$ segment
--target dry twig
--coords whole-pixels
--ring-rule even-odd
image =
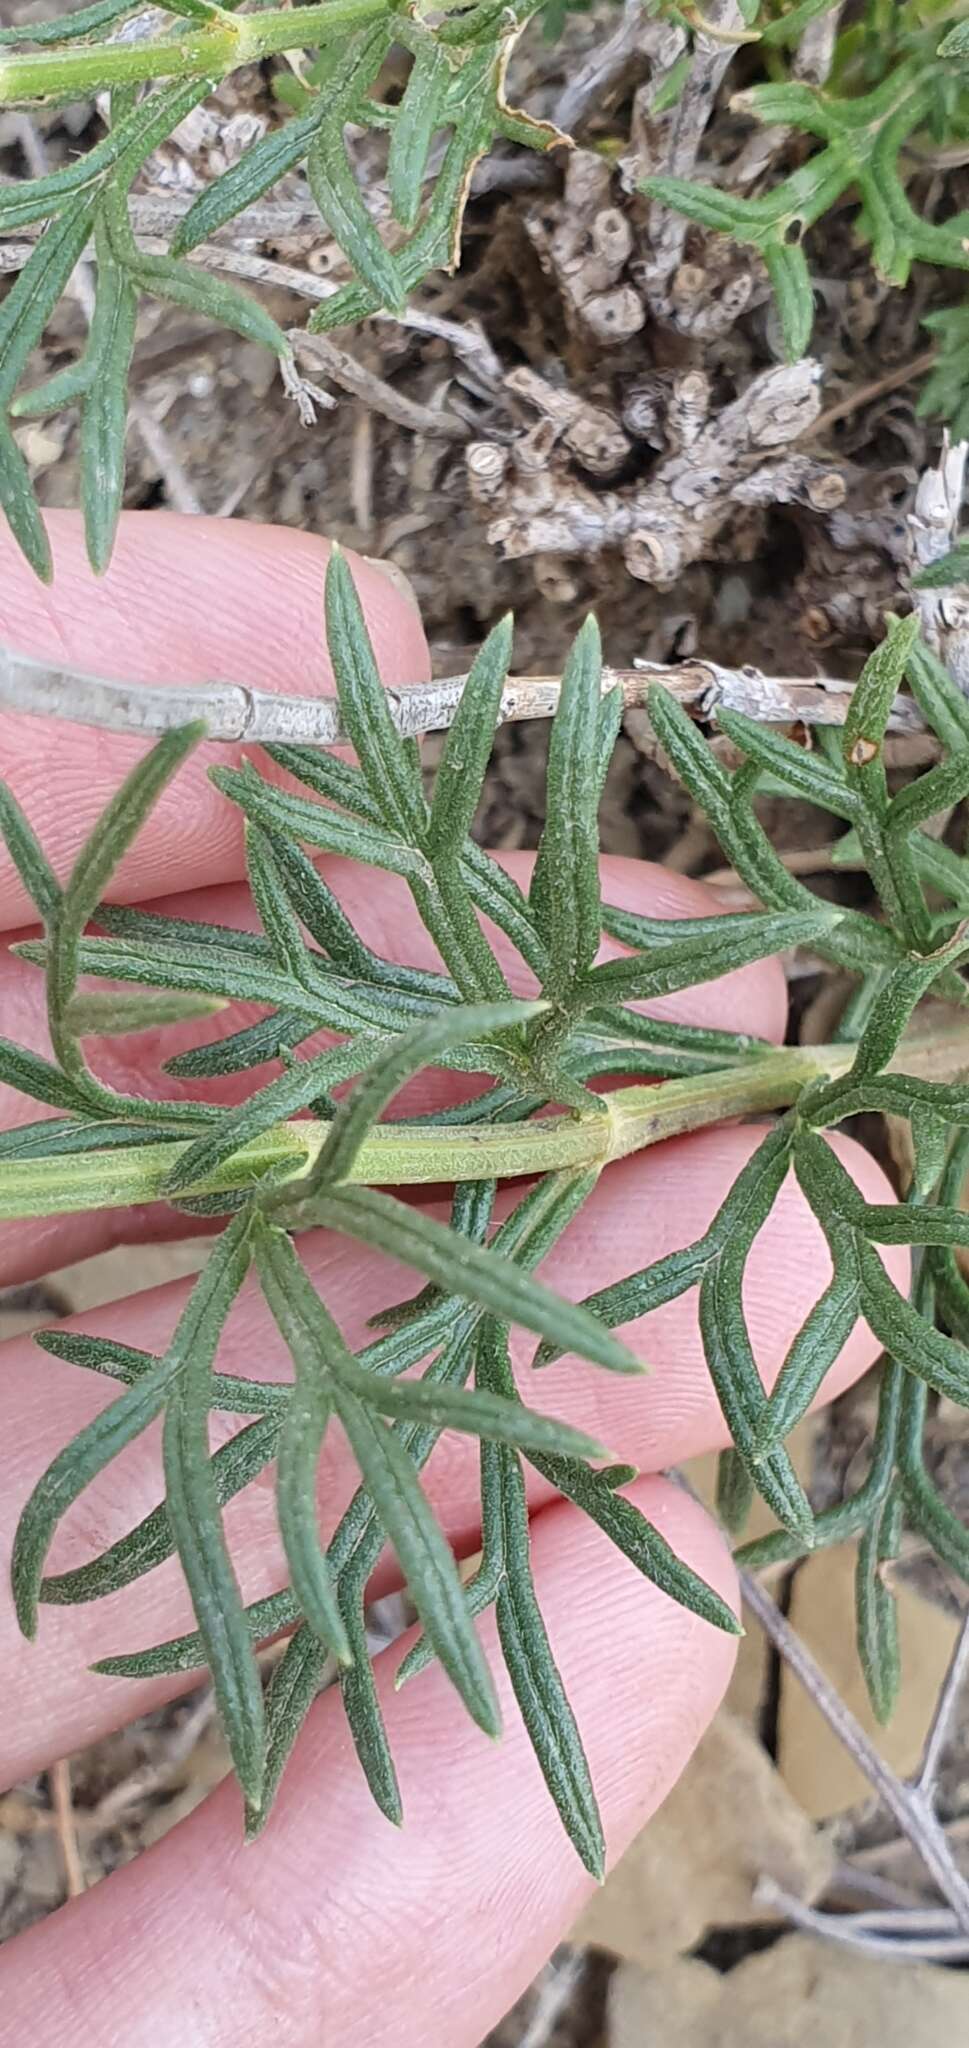
[[[293,328],[288,337],[295,351],[309,361],[316,371],[359,399],[369,409],[414,432],[438,438],[466,441],[469,436],[469,428],[453,414],[418,402],[395,389],[357,358],[340,349],[327,336]]]
[[[70,1761],[63,1759],[51,1766],[48,1776],[55,1823],[63,1860],[67,1893],[70,1898],[78,1897],[87,1889],[74,1819]]]
[[[335,700],[272,694],[235,683],[173,688],[107,681],[70,670],[55,669],[0,647],[0,706],[6,710],[154,737],[196,719],[205,721],[210,739],[235,743],[267,741],[330,746],[347,742]],[[689,710],[704,719],[720,704],[768,724],[842,725],[851,701],[852,687],[840,680],[765,677],[756,668],[729,669],[711,661],[695,660],[672,665],[644,662],[632,669],[603,671],[602,689],[620,688],[626,706],[645,706],[651,684],[659,681]],[[403,684],[387,692],[395,725],[404,736],[415,737],[450,726],[468,678],[464,675],[427,683]],[[500,724],[553,716],[561,690],[559,676],[509,677],[501,702]],[[889,721],[890,731],[921,731],[922,716],[912,699],[898,698]]]
[[[546,1966],[535,1984],[535,2003],[526,2029],[520,2039],[519,2048],[547,2048],[552,2039],[558,2022],[569,2006],[587,1968],[587,1952],[580,1949],[571,1949],[560,1959],[553,1958]]]
[[[686,178],[693,175],[705,131],[713,111],[717,90],[739,44],[745,40],[745,26],[738,0],[708,0],[703,12],[705,28],[695,34],[691,66],[668,124],[665,150],[661,159],[649,164],[650,171]],[[671,288],[682,263],[688,229],[686,216],[675,210],[655,205],[651,211],[649,253],[643,264],[642,275],[647,302],[654,317],[667,320],[675,309]]]
[[[917,1852],[952,1913],[954,1926],[960,1937],[969,1937],[969,1885],[957,1866],[944,1829],[918,1780],[911,1786],[899,1779],[879,1754],[860,1723],[836,1691],[762,1583],[750,1572],[740,1574],[742,1597],[785,1663],[808,1692],[809,1696]],[[968,1653],[961,1641],[949,1673],[954,1673],[953,1692],[961,1682]]]

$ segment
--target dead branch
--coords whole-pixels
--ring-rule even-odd
[[[964,1938],[969,1932],[969,1885],[958,1868],[944,1831],[930,1803],[913,1787],[900,1780],[881,1757],[853,1713],[826,1678],[805,1644],[796,1634],[765,1587],[752,1573],[740,1573],[743,1600],[795,1677],[804,1685],[813,1701],[915,1849],[952,1912],[955,1929]]]
[[[465,456],[471,494],[489,513],[487,537],[505,558],[589,554],[618,546],[632,575],[663,589],[672,586],[691,563],[709,555],[723,526],[738,506],[793,502],[828,513],[845,498],[845,484],[838,469],[794,453],[765,461],[772,451],[785,449],[807,430],[819,410],[820,367],[811,360],[762,372],[732,404],[708,421],[709,385],[702,372],[690,370],[672,381],[666,400],[665,437],[671,451],[648,481],[615,491],[594,490],[573,473],[568,455],[592,475],[606,474],[603,448],[617,468],[624,437],[620,425],[600,409],[556,391],[550,400],[531,373],[505,382],[543,409],[543,423],[510,447],[490,442],[472,442]],[[652,393],[646,393],[649,418],[654,418]]]
[[[598,113],[617,82],[643,63],[651,63],[658,72],[665,72],[686,47],[687,38],[683,30],[655,17],[647,18],[642,0],[625,0],[622,21],[612,36],[596,47],[563,89],[551,112],[553,125],[572,135],[590,113]]]
[[[294,328],[287,335],[295,352],[309,360],[316,370],[362,401],[367,408],[414,432],[439,438],[466,441],[469,434],[469,428],[454,415],[439,408],[419,403],[396,390],[361,361],[339,348],[326,336]]]
[[[709,0],[704,10],[705,23],[718,34],[709,34],[700,29],[695,35],[690,68],[681,93],[665,125],[664,147],[648,165],[651,172],[689,178],[694,172],[702,141],[714,107],[717,91],[739,44],[745,39],[745,26],[738,0]],[[669,319],[675,310],[671,287],[682,264],[689,224],[682,213],[656,204],[651,208],[649,249],[642,265],[642,282],[650,312],[659,320]]]
[[[527,213],[524,225],[544,271],[554,280],[570,323],[602,347],[617,347],[642,328],[647,317],[641,295],[623,274],[633,250],[632,229],[627,215],[613,201],[613,168],[596,152],[577,150],[567,160],[563,197]]]
[[[946,435],[937,465],[924,471],[919,481],[913,509],[908,518],[908,565],[912,574],[945,556],[957,541],[964,493],[969,442],[950,444]],[[913,594],[924,638],[955,679],[963,693],[969,696],[969,587],[962,583],[935,590],[915,590]]]
[[[334,700],[271,694],[234,683],[170,688],[104,680],[71,670],[55,669],[0,647],[0,706],[6,711],[50,718],[153,738],[195,719],[205,721],[210,739],[228,742],[283,742],[330,746],[348,741]],[[690,713],[704,720],[721,705],[765,723],[806,726],[843,724],[852,696],[852,686],[839,679],[768,677],[752,666],[734,670],[705,659],[670,665],[643,662],[632,669],[603,669],[602,691],[619,687],[626,707],[645,707],[652,683],[661,682]],[[445,729],[452,723],[468,678],[464,675],[401,686],[387,693],[395,724],[405,738]],[[559,699],[559,676],[509,677],[502,698],[499,723],[552,717]],[[920,712],[911,698],[898,698],[889,721],[890,732],[918,732],[924,729]]]

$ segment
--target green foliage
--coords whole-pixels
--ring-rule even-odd
[[[766,1561],[858,1535],[859,1647],[877,1712],[889,1712],[899,1674],[894,1612],[883,1569],[909,1525],[969,1578],[969,1542],[926,1474],[920,1449],[927,1391],[969,1404],[969,1292],[954,1253],[969,1242],[960,1196],[969,1158],[965,1043],[910,1034],[925,994],[963,1005],[969,863],[951,848],[926,869],[931,816],[966,793],[965,706],[945,675],[898,620],[860,678],[841,749],[817,756],[730,713],[721,720],[742,760],[731,774],[675,701],[658,689],[650,707],[658,736],[762,911],[687,921],[649,919],[600,904],[596,813],[617,707],[603,692],[595,627],[583,627],[571,655],[549,749],[547,820],[528,898],[468,837],[511,656],[510,625],[498,626],[476,662],[428,803],[412,745],[397,734],[346,564],[336,553],[327,576],[329,654],[359,766],[307,749],[273,749],[307,794],[281,792],[252,765],[213,776],[246,818],[254,932],[111,906],[101,900],[117,863],[199,735],[189,728],[152,748],[117,794],[61,889],[23,812],[0,788],[0,829],[45,931],[16,950],[46,972],[53,1059],[0,1039],[0,1078],[55,1113],[0,1136],[0,1216],[25,1216],[156,1199],[221,1216],[221,1231],[167,1346],[157,1358],[106,1339],[53,1330],[39,1340],[53,1355],[117,1381],[117,1397],[54,1460],[23,1509],[12,1564],[17,1617],[32,1636],[41,1605],[73,1605],[119,1591],[178,1554],[198,1626],[178,1640],[98,1662],[115,1675],[210,1669],[253,1835],[263,1827],[298,1730],[328,1670],[337,1670],[352,1739],[376,1801],[397,1821],[400,1792],[365,1640],[368,1578],[389,1543],[422,1625],[398,1681],[437,1659],[479,1725],[497,1732],[494,1686],[474,1623],[493,1608],[501,1653],[541,1771],[579,1856],[598,1875],[603,1840],[583,1745],[546,1632],[531,1569],[525,1468],[530,1465],[601,1529],[643,1575],[714,1627],[735,1630],[733,1615],[623,1493],[635,1473],[607,1447],[531,1405],[531,1374],[511,1375],[509,1326],[533,1333],[537,1368],[563,1354],[621,1374],[643,1371],[652,1312],[695,1288],[705,1357],[732,1446],[721,1466],[719,1509],[736,1532],[758,1492],[778,1527],[740,1555]],[[554,1292],[536,1272],[615,1158],[674,1133],[761,1110],[779,1110],[701,1239],[575,1303]],[[632,1006],[803,943],[849,969],[857,985],[839,1044],[779,1051],[748,1037],[650,1020]],[[871,1470],[852,1500],[815,1516],[783,1446],[862,1316],[888,1353]],[[792,1170],[829,1246],[832,1262],[770,1394],[763,1387],[743,1299],[750,1252]],[[169,1062],[179,1074],[253,1073],[242,1105],[117,1095],[98,1079],[87,1051],[112,1032],[209,1015],[235,1000],[260,1003],[266,1015]],[[767,781],[800,802],[809,794],[850,825],[880,901],[876,913],[835,911],[785,870],[762,833],[753,800]],[[165,1496],[122,1537],[69,1571],[47,1569],[59,1522],[88,1485],[160,1416]],[[404,878],[441,961],[433,972],[376,954],[359,936],[305,848],[330,848]],[[352,1352],[297,1241],[317,1225],[410,1266],[421,1290],[377,1313],[372,1340]],[[917,1166],[903,1206],[866,1203],[824,1135],[863,1109],[910,1119]],[[479,1442],[483,1559],[466,1586],[419,1477],[445,1429]],[[289,1586],[247,1607],[228,1551],[221,1510],[272,1465]],[[260,1289],[293,1362],[293,1380],[248,1380],[217,1370],[226,1318]],[[897,796],[888,790],[881,749],[893,699],[906,674],[942,744],[942,760]],[[318,1526],[317,1468],[334,1420],[359,1467],[360,1485],[329,1543]],[[513,999],[479,917],[485,910],[512,940],[538,984],[533,1000]],[[394,1114],[396,1091],[428,1068],[451,1077],[433,1113]],[[448,1224],[388,1191],[396,1185],[455,1185]],[[912,1298],[891,1282],[877,1248],[892,1243],[920,1248]],[[295,1630],[264,1695],[255,1649],[285,1627]],[[216,1409],[245,1420],[213,1453],[208,1420]],[[502,1223],[492,1225],[496,1182],[524,1178]],[[619,959],[595,964],[603,930],[627,948]],[[604,1097],[592,1088],[612,1072],[639,1083]],[[77,989],[81,974],[120,984],[120,992]],[[333,1035],[327,1049],[299,1050],[319,1030]],[[461,1079],[492,1075],[485,1095]]]
[[[857,208],[857,231],[868,247],[875,274],[891,284],[905,285],[914,261],[964,271],[969,265],[964,214],[937,223],[919,213],[906,190],[918,160],[908,151],[920,142],[934,148],[963,144],[969,131],[969,44],[961,1],[870,0],[850,13],[836,36],[828,84],[818,89],[788,76],[788,63],[809,23],[829,10],[834,0],[765,0],[748,11],[767,78],[733,97],[732,108],[810,139],[813,151],[797,168],[754,196],[743,196],[716,183],[659,175],[646,179],[644,189],[657,201],[761,254],[773,287],[786,357],[796,361],[809,347],[814,318],[814,296],[806,236],[846,198]],[[939,336],[939,358],[922,391],[921,410],[951,419],[957,438],[969,431],[966,395],[969,355],[966,308],[962,304],[928,316],[925,324]],[[683,19],[691,26],[691,9],[683,8]]]
[[[0,234],[45,223],[40,239],[0,307],[0,506],[38,576],[50,578],[50,555],[35,495],[7,421],[48,413],[70,404],[81,406],[81,494],[91,566],[100,573],[109,561],[124,487],[126,394],[141,296],[162,298],[263,345],[280,359],[291,387],[299,387],[288,339],[255,298],[191,260],[192,252],[269,192],[287,172],[304,165],[322,226],[338,244],[353,275],[310,319],[310,328],[340,326],[383,308],[398,312],[425,274],[458,261],[463,213],[474,165],[498,138],[543,150],[559,139],[553,129],[507,106],[503,80],[512,45],[542,1],[448,0],[433,20],[388,0],[327,0],[294,12],[279,3],[231,19],[239,0],[215,11],[173,0],[160,33],[137,42],[110,40],[132,7],[105,0],[59,19],[0,31],[0,106],[33,106],[107,93],[106,134],[82,157],[54,172],[7,186],[0,195]],[[284,56],[290,50],[310,59],[279,96],[280,122],[202,191],[179,223],[165,255],[142,250],[131,225],[130,202],[142,169],[184,118],[240,66]],[[17,388],[77,262],[87,251],[95,267],[95,305],[87,340],[79,360],[34,389]],[[348,147],[347,126],[389,131],[388,181],[394,226],[385,237],[372,220]],[[398,104],[385,96],[381,70],[394,47],[410,56],[411,69]],[[446,138],[439,170],[430,169],[432,142]]]

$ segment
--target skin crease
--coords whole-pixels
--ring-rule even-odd
[[[436,1668],[397,1695],[391,1681],[407,1642],[378,1659],[378,1674],[405,1801],[406,1827],[397,1835],[371,1806],[334,1693],[318,1702],[302,1735],[273,1820],[258,1847],[242,1849],[238,1793],[227,1785],[141,1859],[4,1949],[0,1972],[9,2037],[34,2048],[67,2038],[85,2048],[248,2048],[269,2038],[286,2048],[349,2040],[357,2048],[440,2041],[442,2048],[474,2048],[570,1926],[590,1887],[553,1812],[496,1658],[507,1732],[497,1748],[477,1732]],[[50,514],[57,578],[45,591],[0,536],[0,634],[23,652],[145,682],[234,678],[265,688],[328,688],[320,635],[323,544],[309,535],[155,514],[126,517],[111,572],[95,584],[73,515]],[[590,1758],[612,1859],[620,1853],[678,1777],[730,1678],[733,1642],[653,1590],[578,1513],[534,1485],[533,1559],[539,1597]],[[90,1657],[164,1637],[189,1624],[177,1570],[171,1564],[108,1602],[73,1610],[43,1609],[37,1646],[20,1642],[7,1601],[0,1604],[0,1643],[6,1706],[1,1779],[9,1784],[143,1710],[167,1689],[92,1677]],[[624,1333],[652,1368],[643,1381],[620,1380],[569,1359],[531,1379],[532,1341],[518,1333],[514,1362],[534,1404],[592,1430],[648,1474],[726,1439],[701,1355],[693,1295]],[[574,1299],[700,1234],[758,1139],[757,1129],[724,1127],[674,1142],[612,1167],[541,1272]],[[196,759],[165,797],[111,892],[130,901],[156,896],[161,876],[183,914],[244,923],[241,834]],[[143,743],[70,728],[53,743],[34,720],[0,715],[0,762],[61,873]],[[13,1339],[0,1359],[0,1541],[8,1554],[18,1509],[52,1455],[111,1395],[108,1385]],[[747,1277],[747,1309],[757,1361],[767,1384],[830,1270],[821,1234],[790,1181],[754,1249]],[[78,1564],[129,1528],[160,1496],[157,1432],[148,1434],[77,1505],[57,1540],[52,1569]],[[147,1211],[0,1228],[0,1279],[5,1284],[119,1241],[159,1236],[159,1214]],[[299,1247],[343,1328],[359,1344],[371,1310],[413,1290],[413,1277],[379,1256],[317,1234]],[[653,1007],[672,1017],[783,1038],[785,990],[779,964],[767,961]],[[693,1503],[663,1480],[644,1476],[631,1491],[676,1549],[731,1599],[733,1571],[717,1530]],[[433,965],[396,883],[329,861],[324,868],[374,944]],[[377,569],[352,562],[387,682],[428,673],[417,614]],[[281,1583],[269,1477],[226,1509],[228,1539],[247,1598]],[[448,1434],[428,1466],[427,1490],[459,1550],[475,1549],[476,1452]],[[702,886],[635,862],[606,862],[605,898],[658,916],[710,911]],[[115,1085],[153,1092],[161,1055],[237,1026],[235,1010],[208,1025],[98,1048],[98,1070]],[[186,1286],[177,1282],[73,1322],[156,1350],[170,1335]],[[249,1291],[233,1311],[220,1360],[225,1369],[288,1378],[263,1307]],[[0,1029],[43,1049],[43,1014],[37,973],[0,954]],[[320,1466],[321,1521],[331,1528],[353,1483],[335,1431]],[[870,1200],[890,1199],[889,1186],[869,1155],[840,1137],[836,1146]],[[868,1367],[877,1347],[859,1326],[824,1391],[828,1397]],[[16,877],[0,863],[0,930],[26,925],[30,912]],[[0,1103],[4,1123],[39,1113],[8,1093]],[[884,1263],[904,1285],[906,1254],[890,1252]],[[439,1074],[424,1086],[438,1095],[453,1083]],[[385,1558],[374,1590],[394,1583]],[[217,1418],[213,1443],[237,1425]]]

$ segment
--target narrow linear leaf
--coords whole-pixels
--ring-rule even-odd
[[[77,263],[91,235],[93,215],[92,201],[86,200],[78,203],[48,227],[0,305],[0,409],[6,408],[32,351],[36,347]]]
[[[318,1636],[304,1622],[292,1635],[280,1660],[274,1665],[265,1694],[266,1766],[262,1793],[258,1802],[248,1802],[246,1810],[246,1841],[257,1839],[269,1818],[274,1793],[289,1755],[305,1719],[319,1692],[326,1656]]]
[[[428,39],[418,45],[407,86],[392,130],[387,167],[387,183],[394,217],[405,230],[412,230],[418,217],[429,150],[436,129],[444,124],[452,71],[439,41]]]
[[[560,999],[590,967],[598,948],[601,931],[598,834],[599,774],[598,725],[601,697],[601,643],[595,619],[588,618],[576,637],[566,662],[550,737],[547,776],[547,815],[534,866],[529,901],[553,964],[547,992]]]
[[[969,743],[969,702],[959,689],[948,670],[920,638],[914,642],[909,654],[906,673],[913,693],[928,723],[949,750],[957,752]]]
[[[91,1113],[86,1096],[59,1068],[39,1055],[8,1040],[0,1038],[0,1082],[33,1099],[55,1107],[83,1114]]]
[[[283,884],[273,842],[270,837],[247,818],[245,826],[246,867],[252,898],[272,952],[280,968],[298,984],[306,985],[308,978],[307,951],[297,917],[290,903],[288,893]]]
[[[778,1447],[763,1455],[756,1450],[756,1434],[766,1399],[752,1349],[739,1294],[750,1243],[742,1239],[721,1253],[700,1287],[699,1318],[706,1362],[734,1446],[747,1467],[752,1482],[784,1528],[810,1548],[813,1540],[813,1514],[786,1452]]]
[[[87,351],[90,367],[83,405],[80,450],[81,478],[80,486],[88,559],[95,574],[103,574],[110,560],[124,494],[128,375],[134,348],[138,295],[124,268],[117,262],[104,227],[96,224],[97,289]]]
[[[963,1344],[935,1329],[895,1288],[876,1253],[869,1246],[858,1247],[862,1278],[863,1313],[880,1344],[901,1366],[939,1393],[964,1406],[969,1405],[969,1351]]]
[[[568,1424],[533,1411],[517,1399],[482,1391],[475,1392],[418,1381],[377,1379],[358,1368],[351,1372],[345,1360],[341,1369],[342,1381],[363,1401],[392,1420],[401,1417],[419,1419],[439,1429],[454,1429],[523,1451],[596,1459],[609,1458],[609,1451],[594,1438]]]
[[[228,327],[245,339],[262,345],[279,358],[289,357],[290,349],[285,334],[257,300],[229,283],[183,261],[169,257],[144,255],[139,252],[137,262],[131,261],[130,270],[131,277],[144,291],[202,317],[210,324]]]
[[[0,505],[17,545],[41,582],[50,583],[53,575],[53,563],[47,534],[26,463],[9,427],[0,418]]]
[[[258,1800],[264,1769],[264,1727],[262,1686],[246,1614],[227,1548],[209,1454],[208,1431],[212,1360],[225,1319],[245,1276],[250,1261],[250,1217],[246,1213],[226,1228],[194,1290],[182,1320],[186,1328],[180,1351],[178,1372],[169,1386],[163,1438],[163,1456],[169,1516],[181,1565],[188,1585],[235,1771],[247,1799]]]
[[[585,1868],[600,1881],[604,1873],[605,1847],[599,1811],[579,1731],[553,1655],[535,1591],[530,1558],[530,1526],[524,1476],[519,1458],[505,1445],[483,1446],[481,1472],[483,1527],[482,1593],[495,1589],[499,1641],[523,1721],[544,1778],[565,1829]],[[517,1397],[509,1359],[507,1326],[489,1318],[482,1327],[476,1353],[475,1377],[478,1393],[515,1404]]]
[[[92,1601],[124,1588],[155,1568],[173,1554],[175,1547],[167,1503],[163,1501],[126,1535],[88,1563],[62,1574],[44,1577],[39,1595],[42,1604],[65,1605]],[[275,1456],[282,1426],[280,1416],[274,1415],[249,1424],[216,1452],[210,1463],[218,1504],[223,1506],[249,1485]]]
[[[370,1059],[375,1041],[358,1039],[352,1046],[340,1045],[292,1067],[249,1097],[235,1109],[227,1110],[211,1130],[204,1131],[181,1155],[166,1177],[165,1191],[170,1197],[210,1178],[222,1164],[252,1140],[311,1105],[337,1083],[353,1075]],[[295,1172],[303,1162],[296,1151],[292,1163]]]
[[[106,994],[86,992],[73,996],[67,1007],[65,1019],[67,1029],[76,1036],[130,1035],[212,1015],[226,1007],[221,998],[186,992],[172,991],[155,995]]]
[[[205,1646],[200,1632],[194,1631],[140,1651],[124,1653],[100,1659],[90,1667],[98,1675],[140,1678],[151,1678],[185,1672],[195,1672],[204,1666],[206,1659]],[[289,1588],[251,1604],[245,1611],[251,1642],[257,1645],[299,1621],[299,1608]]]
[[[154,1370],[94,1419],[57,1455],[31,1493],[17,1525],[11,1563],[11,1582],[18,1625],[29,1640],[36,1635],[38,1602],[46,1558],[58,1523],[66,1511],[113,1458],[146,1429],[161,1411],[175,1368],[167,1358],[156,1362]]]
[[[372,867],[407,876],[418,874],[431,878],[423,853],[401,837],[346,816],[327,805],[313,803],[268,786],[251,770],[213,769],[210,773],[214,784],[244,811],[244,815],[271,834],[287,835],[307,845],[345,856]]]
[[[153,1355],[104,1337],[96,1337],[80,1332],[56,1328],[35,1332],[33,1341],[52,1356],[119,1381],[128,1386],[137,1384],[153,1370],[158,1361]],[[269,1412],[280,1421],[291,1397],[292,1383],[254,1380],[216,1373],[211,1380],[211,1407],[237,1413],[261,1416]]]
[[[809,1313],[788,1350],[783,1366],[755,1431],[755,1448],[760,1455],[781,1444],[815,1399],[827,1375],[840,1356],[861,1313],[861,1275],[852,1232],[832,1216],[827,1231],[834,1269],[831,1281]]]
[[[266,192],[303,160],[326,108],[325,98],[319,99],[306,114],[286,121],[256,142],[229,169],[206,185],[180,222],[171,244],[172,257],[182,257],[208,239]]]
[[[295,1595],[311,1629],[342,1664],[353,1663],[353,1653],[319,1534],[316,1500],[316,1477],[321,1449],[332,1410],[332,1402],[322,1373],[312,1379],[305,1369],[308,1354],[301,1351],[297,1365],[297,1384],[279,1439],[277,1501],[280,1531]]]
[[[481,797],[482,784],[494,741],[494,733],[511,656],[513,624],[509,614],[489,634],[472,665],[454,720],[446,735],[435,784],[428,831],[428,849],[432,859],[459,855],[468,834]]]
[[[534,1332],[560,1347],[617,1372],[641,1374],[644,1364],[609,1335],[589,1312],[555,1295],[494,1248],[475,1247],[430,1217],[374,1189],[342,1188],[314,1199],[313,1208],[316,1220],[347,1235],[375,1245],[413,1267],[440,1286]]]
[[[719,1520],[731,1536],[739,1536],[746,1525],[755,1496],[755,1491],[748,1468],[735,1449],[731,1448],[720,1453],[717,1464],[716,1495],[716,1509]]]
[[[823,758],[817,750],[798,745],[769,728],[739,713],[718,706],[717,725],[747,756],[781,781],[795,794],[848,820],[854,819],[859,809],[859,796],[847,783],[843,775]]]
[[[908,661],[918,638],[918,619],[914,617],[892,621],[885,639],[870,656],[854,689],[843,729],[842,744],[846,773],[867,804],[883,811],[887,803],[882,747],[889,714],[903,679]]]
[[[278,1058],[283,1049],[292,1052],[312,1033],[311,1020],[298,1011],[277,1010],[274,1015],[217,1040],[194,1047],[164,1062],[164,1071],[176,1078],[206,1078],[247,1071]]]
[[[416,1605],[440,1659],[473,1718],[489,1733],[498,1733],[497,1705],[488,1669],[464,1608],[460,1580],[451,1548],[435,1520],[419,1484],[413,1464],[399,1438],[371,1413],[353,1389],[354,1364],[335,1324],[312,1287],[288,1237],[263,1225],[259,1234],[261,1276],[272,1312],[295,1359],[299,1356],[305,1373],[318,1373],[321,1362],[328,1367],[328,1392],[346,1433],[381,1522],[395,1550]]]
[[[93,367],[87,348],[75,361],[28,391],[19,394],[10,402],[9,416],[16,421],[38,419],[83,401],[91,385]]]
[[[307,172],[313,197],[328,227],[365,286],[373,293],[376,305],[396,314],[403,310],[407,296],[395,259],[385,246],[370,215],[348,159],[341,121],[328,117],[313,139],[307,156]]]
[[[901,1675],[901,1665],[896,1598],[884,1575],[884,1565],[898,1557],[902,1530],[902,1496],[897,1484],[889,1492],[862,1534],[857,1553],[855,1580],[858,1653],[875,1718],[884,1726],[891,1718],[897,1701]]]
[[[564,1495],[592,1519],[645,1578],[680,1604],[728,1634],[739,1635],[742,1628],[731,1608],[701,1577],[683,1562],[635,1504],[615,1490],[616,1483],[607,1472],[595,1472],[575,1461],[528,1453],[528,1461]]]
[[[780,235],[766,240],[763,246],[763,256],[774,292],[783,337],[785,358],[790,363],[798,362],[807,351],[814,322],[814,294],[806,258],[800,242],[789,243]]]
[[[341,1677],[341,1696],[355,1750],[371,1794],[379,1810],[392,1825],[399,1827],[403,1824],[403,1804],[383,1714],[379,1702],[366,1633],[359,1573],[354,1572],[345,1592],[340,1586],[345,1621],[353,1651],[353,1662]]]
[[[508,1449],[499,1450],[502,1510],[506,1533],[506,1567],[496,1604],[499,1639],[519,1709],[544,1777],[568,1835],[585,1868],[600,1882],[605,1871],[605,1840],[583,1743],[552,1652],[535,1592],[530,1563],[527,1504],[520,1463]]]
[[[264,835],[274,854],[277,872],[292,909],[309,934],[339,970],[356,979],[377,984],[397,991],[424,995],[435,1001],[456,999],[458,993],[448,976],[382,958],[361,940],[322,875],[301,848],[290,840],[268,834]]]
[[[674,1252],[641,1271],[596,1291],[585,1298],[582,1305],[608,1330],[637,1320],[699,1284],[716,1253],[717,1243],[708,1235],[691,1246]],[[540,1369],[561,1357],[564,1348],[548,1341],[539,1346],[533,1362]]]
[[[451,1549],[433,1517],[407,1455],[396,1438],[344,1385],[334,1386],[334,1402],[360,1468],[405,1575],[409,1590],[439,1659],[477,1724],[494,1737],[501,1730],[497,1702],[488,1668],[466,1612],[460,1578]]]
[[[63,1119],[53,1118],[18,1126],[0,1133],[0,1161],[75,1157],[86,1152],[134,1148],[163,1141],[168,1134],[164,1127],[105,1120],[84,1124],[77,1118]]]
[[[610,1002],[650,999],[713,979],[773,954],[826,939],[839,920],[837,912],[821,906],[816,914],[798,912],[728,913],[714,923],[721,929],[667,946],[659,945],[641,958],[621,958],[599,964],[587,974],[578,994],[581,1001]]]
[[[78,855],[52,927],[48,965],[48,1013],[55,1050],[69,1071],[73,1063],[69,1034],[64,1023],[67,1006],[74,993],[78,970],[78,951],[84,927],[96,909],[108,880],[164,789],[203,735],[204,726],[196,724],[177,729],[158,741],[127,777]]]
[[[369,791],[388,825],[419,847],[426,836],[427,824],[419,771],[394,725],[361,606],[345,555],[334,545],[327,568],[325,584],[325,605],[327,644],[335,676],[342,718],[351,738]]]
[[[6,783],[0,780],[0,834],[25,890],[45,923],[52,919],[59,904],[61,892],[57,879],[24,812]]]
[[[136,0],[93,0],[93,4],[76,9],[47,21],[29,21],[0,28],[0,45],[15,45],[26,41],[40,47],[87,37],[137,11]]]

